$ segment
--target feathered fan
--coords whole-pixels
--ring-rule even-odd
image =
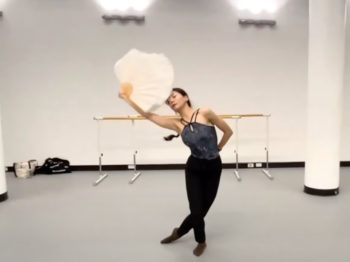
[[[174,79],[174,72],[173,67],[169,59],[163,54],[149,53],[145,53],[135,49],[132,49],[116,62],[114,69],[116,76],[120,83],[121,92],[122,91],[130,95],[130,98],[144,110],[148,112],[153,111],[160,107],[170,95]]]

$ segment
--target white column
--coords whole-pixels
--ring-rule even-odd
[[[0,202],[1,202],[7,199],[7,189],[6,182],[5,169],[4,162],[3,149],[2,134],[1,115],[1,106],[0,108]]]
[[[335,195],[339,193],[340,153],[340,142],[342,110],[342,94],[344,82],[345,44],[346,4],[346,0],[309,0],[309,49],[308,72],[307,127],[307,143],[304,190],[307,193],[319,195]]]

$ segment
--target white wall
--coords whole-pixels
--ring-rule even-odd
[[[242,29],[236,22],[240,14],[225,0],[156,0],[148,10],[145,24],[141,26],[133,24],[121,25],[117,23],[105,24],[101,18],[103,12],[94,0],[29,0],[25,1],[11,0],[3,3],[4,16],[0,22],[0,101],[2,108],[5,164],[9,166],[14,162],[32,159],[42,161],[48,157],[58,156],[70,160],[73,165],[97,165],[97,125],[92,116],[135,115],[134,111],[117,98],[118,85],[112,70],[114,63],[131,48],[137,48],[144,51],[165,53],[173,62],[176,72],[175,84],[187,90],[195,106],[210,107],[219,114],[271,113],[270,130],[270,160],[274,162],[304,161],[305,153],[308,0],[288,0],[275,16],[278,25],[275,29],[250,27]],[[106,164],[126,164],[131,162],[134,148],[139,150],[138,159],[139,163],[184,163],[189,151],[183,145],[180,139],[174,142],[163,142],[162,137],[170,132],[145,121],[137,121],[134,126],[129,122],[103,122],[101,128],[101,146]],[[240,123],[240,145],[241,161],[264,161],[264,119],[243,119]],[[347,116],[343,126],[342,160],[350,160],[350,122]],[[233,162],[233,138],[222,153],[224,162]],[[344,103],[344,117],[350,109],[348,98]],[[350,96],[348,77],[344,95]],[[165,106],[159,113],[172,114]]]

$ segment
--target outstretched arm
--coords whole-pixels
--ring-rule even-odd
[[[179,129],[177,124],[176,119],[172,119],[149,112],[146,112],[140,107],[125,93],[121,92],[120,94],[119,92],[119,97],[126,101],[131,107],[141,115],[159,126],[179,132]]]
[[[219,151],[221,150],[228,141],[231,136],[232,136],[233,132],[229,125],[221,118],[212,111],[212,110],[206,108],[202,110],[203,115],[214,125],[218,127],[223,133],[223,135],[218,145]]]

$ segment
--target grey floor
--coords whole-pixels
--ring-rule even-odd
[[[197,258],[191,253],[195,245],[192,231],[178,242],[168,245],[162,245],[158,242],[181,222],[188,212],[183,171],[144,171],[138,180],[132,185],[127,184],[132,175],[131,171],[114,171],[109,173],[109,177],[98,186],[93,188],[92,183],[98,176],[98,172],[76,172],[69,174],[50,176],[41,175],[28,179],[16,179],[12,173],[7,174],[9,199],[0,204],[0,261],[5,262],[106,261],[193,261],[282,262],[293,261],[350,262],[350,168],[342,168],[340,194],[334,197],[321,197],[308,195],[302,192],[304,168],[271,169],[275,179],[271,182],[258,170],[246,169],[241,171],[243,182],[237,182],[231,170],[224,170],[218,195],[206,219],[206,225],[208,248],[201,258]]]

